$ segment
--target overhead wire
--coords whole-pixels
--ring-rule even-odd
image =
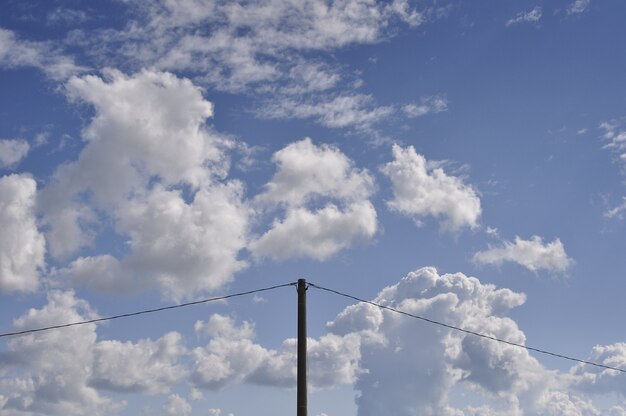
[[[175,309],[217,301],[268,291],[284,287],[297,285],[297,281],[283,284],[241,292],[194,301],[151,309],[142,310],[128,313],[68,323],[18,331],[4,333],[0,333],[0,338],[5,337],[16,336],[56,329],[88,324],[141,315]]]
[[[616,371],[626,373],[625,369],[606,365],[599,363],[541,349],[502,339],[489,335],[414,314],[368,300],[332,289],[307,282],[307,286],[337,295],[385,310],[406,316],[439,326],[482,338],[539,353],[579,363]],[[4,333],[0,333],[0,338],[23,335],[56,329],[101,322],[170,310],[217,301],[268,291],[290,286],[297,286],[297,281],[288,283],[214,297],[173,305],[98,318],[62,324]]]
[[[614,367],[557,353],[505,340],[489,335],[459,327],[454,325],[448,324],[432,319],[417,315],[388,306],[354,296],[332,289],[320,286],[309,282],[308,286],[331,293],[363,303],[371,305],[379,308],[420,320],[436,325],[468,334],[517,347],[531,351],[555,357],[593,366],[605,369],[614,370],[622,373],[626,373],[625,369]]]

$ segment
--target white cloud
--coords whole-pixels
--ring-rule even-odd
[[[275,219],[271,229],[248,246],[256,257],[270,257],[276,260],[282,260],[292,257],[308,257],[323,261],[339,251],[350,247],[359,242],[369,240],[377,232],[377,220],[376,211],[368,200],[373,190],[373,179],[366,170],[359,170],[339,149],[326,145],[316,146],[308,138],[289,145],[274,154],[273,160],[278,166],[278,171],[265,187],[265,191],[256,197],[257,203],[262,206],[272,205],[285,208],[285,216],[283,220]],[[313,209],[306,206],[312,204],[318,206],[323,203],[323,207]]]
[[[210,408],[212,409],[208,409],[208,412],[209,416],[221,416],[222,414],[222,410],[218,408]],[[232,413],[228,413],[227,416],[236,416]]]
[[[199,292],[214,290],[232,279],[233,274],[246,265],[236,257],[247,241],[248,209],[243,201],[243,186],[240,182],[224,180],[230,165],[226,152],[234,144],[207,127],[204,121],[213,114],[213,105],[202,97],[202,91],[188,80],[178,78],[171,74],[145,70],[132,76],[126,76],[117,71],[107,70],[104,78],[89,76],[71,79],[66,86],[70,99],[83,101],[94,107],[95,115],[83,133],[86,143],[77,160],[58,169],[50,186],[41,193],[45,222],[51,226],[47,234],[52,254],[59,258],[65,258],[92,241],[102,215],[113,223],[116,232],[127,240],[130,253],[118,260],[108,255],[77,259],[64,272],[75,281],[89,284],[98,289],[112,292],[141,287],[159,287],[166,296],[179,300]]]
[[[0,169],[9,168],[18,164],[28,153],[30,149],[28,142],[22,139],[4,139],[0,141]]]
[[[390,106],[375,106],[372,95],[356,94],[349,93],[326,97],[322,97],[309,102],[291,98],[281,99],[268,103],[258,110],[259,116],[267,118],[284,118],[307,119],[312,118],[324,126],[332,128],[339,128],[354,127],[366,130],[376,123],[388,117],[394,112],[394,108]]]
[[[475,262],[483,264],[492,264],[499,265],[505,262],[515,262],[532,271],[536,271],[542,269],[555,272],[564,272],[573,264],[573,260],[567,256],[562,242],[557,238],[553,242],[544,244],[541,237],[534,235],[528,240],[524,240],[516,235],[514,243],[505,240],[502,247],[491,247],[487,250],[476,253],[473,258]]]
[[[307,0],[295,4],[288,0],[279,0],[254,4],[242,2],[178,1],[157,1],[135,5],[137,20],[122,32],[107,31],[97,41],[106,45],[121,41],[124,45],[123,54],[143,66],[155,66],[168,70],[183,69],[202,74],[205,80],[222,89],[240,90],[254,83],[278,81],[288,77],[296,57],[313,50],[332,50],[352,44],[374,43],[383,40],[391,24],[402,21],[415,28],[425,20],[422,14],[409,6],[406,0],[387,2],[352,0],[330,3],[317,0]]]
[[[75,64],[72,58],[64,55],[59,51],[49,42],[38,42],[23,40],[18,38],[13,31],[0,28],[0,67],[10,68],[29,67],[34,67],[40,69],[49,77],[55,80],[64,80],[77,73],[83,72],[86,69]]]
[[[316,146],[308,137],[300,141],[292,143],[275,153],[271,159],[277,164],[277,171],[273,178],[265,186],[265,191],[256,198],[262,202],[283,203],[296,206],[300,206],[317,196],[326,196],[338,199],[353,201],[367,199],[373,190],[374,180],[367,171],[356,168],[351,160],[337,148],[327,145]]]
[[[408,104],[402,107],[403,110],[407,117],[411,118],[415,118],[430,114],[434,114],[447,111],[448,109],[448,101],[445,95],[438,95],[426,97],[421,97],[420,104]]]
[[[111,340],[98,342],[93,348],[93,373],[89,381],[90,385],[95,388],[123,392],[145,392],[150,394],[163,393],[167,392],[171,386],[182,380],[187,373],[186,369],[178,360],[187,352],[182,344],[182,336],[176,332],[171,332],[154,341],[147,339],[140,340],[136,343]]]
[[[537,22],[541,19],[542,15],[542,6],[535,6],[531,11],[518,13],[517,15],[506,22],[506,27],[521,23],[530,23]]]
[[[574,14],[581,13],[585,12],[591,3],[591,0],[575,0],[574,2],[570,3],[567,7],[567,14]]]
[[[13,368],[20,372],[8,374],[0,380],[0,390],[7,400],[0,408],[0,413],[14,415],[103,415],[116,413],[123,404],[102,396],[88,383],[91,373],[91,366],[96,339],[95,324],[84,325],[22,336],[9,341],[7,351],[0,353],[0,362],[4,368]],[[21,330],[97,318],[97,316],[85,301],[76,298],[72,292],[50,292],[48,296],[48,304],[41,309],[30,309],[25,315],[14,321],[14,329]]]
[[[242,202],[242,191],[240,183],[232,182],[227,185],[217,185],[199,190],[191,202],[186,202],[179,191],[167,191],[158,187],[144,198],[136,198],[124,204],[116,211],[117,223],[116,228],[119,233],[130,236],[127,242],[131,252],[120,260],[108,255],[78,258],[67,267],[58,271],[57,275],[68,278],[75,284],[83,284],[104,292],[119,293],[157,286],[166,297],[179,301],[195,294],[214,290],[231,281],[234,273],[246,267],[246,262],[237,258],[239,251],[247,245],[248,209]]]
[[[617,393],[623,397],[626,397],[626,386],[623,382],[623,374],[615,370],[604,369],[597,367],[581,364],[579,364],[571,369],[569,382],[575,388],[583,393],[601,395],[611,393]],[[594,345],[588,361],[596,362],[608,366],[619,368],[626,369],[626,343],[619,343],[607,345]]]
[[[231,182],[225,185],[219,184],[199,190],[191,203],[186,203],[180,192],[156,189],[144,199],[134,199],[123,206],[118,212],[118,232],[130,236],[129,243],[131,254],[123,260],[123,265],[139,275],[142,282],[155,282],[167,296],[177,300],[192,296],[196,293],[214,290],[231,281],[234,274],[246,266],[245,262],[237,258],[239,252],[247,244],[248,210],[242,201],[243,195],[242,185],[238,182]]]
[[[609,416],[626,416],[626,408],[624,408],[620,406],[613,406],[609,411]]]
[[[624,120],[623,118],[602,122],[599,126],[600,129],[604,131],[602,138],[609,143],[603,146],[605,149],[609,149],[613,154],[617,156],[618,160],[622,165],[622,171],[626,166],[626,130],[623,126]],[[626,197],[623,197],[622,203],[615,207],[608,210],[604,215],[608,218],[617,218],[622,219],[624,211],[626,210]]]
[[[617,218],[622,219],[623,217],[624,211],[626,211],[626,197],[622,197],[622,203],[615,207],[607,211],[604,215],[608,218]]]
[[[182,397],[176,394],[173,394],[168,397],[168,402],[165,404],[164,408],[168,416],[184,416],[189,415],[192,411],[192,406]]]
[[[402,416],[416,415],[470,415],[493,416],[534,414],[549,415],[595,415],[591,403],[572,394],[560,392],[564,388],[555,373],[545,369],[526,350],[425,323],[365,304],[355,304],[348,307],[327,325],[330,332],[341,336],[356,335],[360,337],[361,353],[360,368],[355,386],[358,392],[356,399],[359,416],[390,414]],[[460,273],[440,275],[434,268],[423,268],[410,273],[399,282],[380,291],[374,302],[441,322],[525,345],[525,335],[507,315],[508,311],[523,304],[526,296],[507,289],[500,289]],[[449,405],[451,392],[463,392],[464,388],[485,404],[480,407],[457,409]]]
[[[284,220],[274,222],[272,228],[258,239],[250,244],[250,248],[257,257],[270,257],[276,260],[284,260],[288,258],[307,257],[321,261],[325,260],[341,250],[348,248],[360,241],[366,241],[373,237],[377,230],[377,218],[375,209],[369,201],[350,204],[346,209],[342,210],[331,203],[316,211],[310,211],[304,208],[289,209]]]
[[[604,130],[603,138],[609,142],[603,147],[610,150],[615,154],[616,154],[621,162],[626,162],[626,129],[622,127],[623,120],[619,120],[613,120],[604,122],[599,125],[600,129]]]
[[[395,144],[392,149],[394,160],[384,165],[380,170],[392,181],[394,197],[387,203],[390,208],[403,214],[413,217],[417,220],[425,216],[443,217],[442,226],[446,229],[455,231],[465,226],[475,228],[481,213],[480,200],[475,191],[471,186],[464,184],[460,178],[447,175],[441,167],[434,166],[421,155],[416,153],[415,149],[411,146],[403,148]]]
[[[0,291],[4,292],[23,291],[35,291],[38,286],[39,271],[45,268],[45,240],[38,230],[35,209],[37,188],[36,183],[30,176],[13,174],[0,178],[0,237]]]
[[[194,362],[192,380],[199,387],[218,390],[234,383],[245,382],[268,386],[292,387],[296,380],[296,339],[287,339],[280,350],[267,349],[253,342],[254,326],[246,321],[238,328],[232,318],[214,314],[208,322],[196,322],[196,331],[207,334],[212,337],[206,347],[199,347],[193,350],[192,355]],[[342,336],[327,334],[318,340],[308,339],[309,373],[309,381],[312,388],[324,388],[353,383],[359,371],[359,339],[356,335]]]

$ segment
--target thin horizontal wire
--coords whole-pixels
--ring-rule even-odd
[[[312,283],[307,283],[311,287],[333,293],[341,296],[377,307],[386,310],[411,317],[417,319],[433,324],[441,326],[468,334],[517,347],[543,354],[572,361],[602,368],[618,371],[626,374],[626,370],[619,368],[610,366],[573,357],[536,348],[497,338],[492,336],[451,325],[396,309],[388,306],[383,305],[331,289],[319,286]]]
[[[139,311],[116,315],[105,317],[82,321],[39,328],[25,330],[0,334],[0,338],[12,336],[17,336],[49,330],[62,328],[117,319],[164,311],[221,300],[272,290],[284,287],[297,285],[297,282],[283,284],[247,291],[216,297],[174,305]]]

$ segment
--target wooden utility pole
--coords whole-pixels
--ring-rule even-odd
[[[297,288],[298,298],[298,336],[297,359],[297,416],[307,416],[307,340],[306,317],[306,294],[307,288],[305,279],[299,279]]]

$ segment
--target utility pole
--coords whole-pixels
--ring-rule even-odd
[[[307,288],[305,279],[299,279],[297,287],[298,299],[298,330],[297,365],[297,416],[307,416],[307,341],[306,318],[306,294]]]

